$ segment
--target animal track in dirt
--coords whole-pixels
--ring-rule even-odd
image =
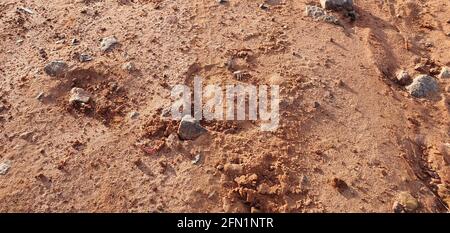
[[[177,121],[169,120],[164,120],[157,117],[154,117],[142,125],[141,129],[143,133],[142,132],[142,136],[143,138],[152,139],[160,139],[164,137],[167,137],[172,133],[176,132],[178,126]]]

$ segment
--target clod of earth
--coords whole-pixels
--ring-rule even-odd
[[[103,38],[100,44],[100,47],[101,51],[106,52],[112,49],[118,42],[118,40],[114,37],[116,36],[111,36]]]
[[[69,102],[72,103],[87,103],[90,101],[91,97],[89,93],[84,90],[85,89],[75,87],[71,89],[70,94]]]
[[[68,67],[68,66],[64,61],[56,60],[58,61],[53,61],[46,65],[44,68],[45,73],[53,77],[59,76],[63,74],[67,71]]]
[[[27,141],[33,141],[33,132],[29,131],[28,131],[21,133],[19,136],[20,139]]]
[[[335,188],[340,192],[342,192],[348,189],[348,187],[347,183],[343,180],[335,177],[335,178],[332,179],[332,186]]]
[[[179,137],[184,140],[194,140],[207,131],[206,129],[201,126],[198,120],[189,115],[185,115],[182,119],[179,125],[178,132]]]
[[[223,166],[223,168],[224,172],[228,175],[232,176],[234,175],[238,175],[242,174],[243,170],[243,166],[240,164],[236,164],[228,163]]]

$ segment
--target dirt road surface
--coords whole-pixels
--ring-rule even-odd
[[[417,1],[397,0],[355,0],[356,21],[341,11],[327,11],[339,20],[339,26],[305,16],[306,5],[319,5],[318,1],[269,0],[265,2],[266,10],[260,7],[262,0],[231,1],[221,4],[213,0],[52,0],[1,0],[0,7],[0,161],[9,167],[0,177],[0,211],[9,212],[393,212],[396,203],[413,202],[410,212],[447,212],[450,201],[450,123],[450,79],[438,78],[441,68],[450,65],[450,2],[442,0]],[[280,85],[280,127],[274,132],[261,132],[259,121],[201,121],[208,131],[195,140],[180,140],[177,135],[178,121],[164,119],[160,115],[171,105],[170,88],[177,84],[191,85],[195,76],[202,76],[204,84],[224,84]],[[405,69],[413,78],[420,74],[430,74],[437,82],[440,90],[425,98],[412,97],[396,80],[396,71]],[[90,94],[95,104],[77,107],[69,103],[70,90],[74,87],[82,88]],[[69,66],[63,75],[51,78],[43,68],[56,59],[63,61]],[[106,51],[101,50],[101,39],[113,35],[119,42]],[[243,71],[242,77],[236,78],[235,71]]]

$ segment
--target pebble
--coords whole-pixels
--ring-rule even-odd
[[[196,164],[200,161],[201,157],[200,153],[199,155],[198,153],[192,161],[192,164]]]
[[[92,60],[93,59],[90,55],[86,54],[80,54],[79,58],[80,62],[87,62]]]
[[[405,86],[411,84],[412,80],[410,76],[406,70],[399,70],[401,71],[397,72],[396,78],[397,83],[403,86]]]
[[[6,161],[1,163],[0,164],[0,175],[6,175],[6,174],[10,168],[11,167],[10,165],[10,161]]]
[[[34,14],[33,10],[29,9],[31,8],[23,7],[18,7],[17,10],[18,12],[22,12],[30,14]]]
[[[322,21],[333,24],[338,25],[340,25],[340,23],[338,19],[335,16],[326,14],[326,13],[322,8],[315,6],[307,5],[306,7],[305,14],[310,17],[317,21]]]
[[[394,204],[393,208],[395,207],[394,211],[398,210],[400,208],[399,205],[407,212],[412,212],[416,210],[419,206],[419,202],[408,192],[400,192],[397,197],[396,199],[397,205],[394,201],[395,206]]]
[[[174,133],[171,133],[167,138],[165,142],[166,142],[167,147],[172,149],[176,149],[181,146],[178,135]]]
[[[137,112],[134,111],[130,113],[130,118],[133,119],[137,119],[140,114]]]
[[[261,3],[259,6],[260,9],[267,10],[269,8],[265,3]]]
[[[43,92],[39,92],[37,96],[36,95],[36,99],[41,101],[45,96],[45,93]]]
[[[59,76],[63,74],[67,71],[68,67],[68,66],[64,61],[56,60],[57,61],[53,61],[46,65],[44,68],[45,73],[53,77]]]
[[[78,45],[79,44],[79,40],[75,38],[71,40],[72,47],[73,46]]]
[[[71,94],[70,97],[69,102],[72,103],[78,102],[85,103],[89,102],[91,97],[90,98],[90,94],[83,89],[75,87],[71,89],[70,94]]]
[[[179,137],[183,140],[193,140],[200,136],[201,135],[206,132],[206,129],[201,126],[198,120],[189,115],[187,115],[182,118],[178,128],[178,133]]]
[[[122,65],[122,69],[126,71],[131,73],[132,72],[136,70],[136,68],[133,62],[127,62]]]
[[[392,207],[393,212],[396,213],[405,213],[405,210],[403,206],[397,201],[395,201]]]
[[[418,98],[422,98],[427,96],[434,92],[437,92],[439,88],[437,81],[432,77],[427,75],[419,75],[413,80],[412,84],[406,87],[407,91],[413,96]]]
[[[114,37],[116,36],[111,36],[103,38],[100,44],[100,47],[101,51],[106,52],[112,49],[118,42],[118,40]]]
[[[19,135],[20,140],[21,139],[27,141],[33,141],[33,132],[29,131],[22,133]]]
[[[331,10],[345,9],[346,10],[353,10],[353,0],[320,0],[321,5],[324,9]]]
[[[444,79],[450,78],[450,68],[448,67],[443,67],[439,75],[439,78]]]

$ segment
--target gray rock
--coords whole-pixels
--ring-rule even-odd
[[[407,71],[403,70],[401,70],[397,72],[396,78],[397,83],[403,86],[405,86],[411,84],[412,80],[410,76]]]
[[[321,5],[324,9],[331,10],[343,9],[348,10],[353,10],[353,0],[320,0]]]
[[[189,115],[185,115],[182,119],[178,128],[178,134],[181,139],[186,140],[193,140],[195,139],[207,131],[204,129],[196,119]]]
[[[110,36],[102,39],[100,46],[101,51],[105,52],[111,50],[118,42],[118,40],[114,37],[116,36]]]
[[[0,164],[0,175],[6,175],[6,174],[10,168],[11,167],[10,162],[11,161],[6,161],[1,163]]]
[[[317,21],[322,21],[333,24],[337,25],[341,25],[340,24],[339,20],[335,16],[326,14],[326,13],[322,8],[315,6],[307,5],[306,7],[305,14],[310,17]]]
[[[305,14],[310,17],[317,19],[320,17],[324,16],[326,14],[324,10],[316,6],[308,5],[307,4]]]
[[[69,102],[72,103],[77,103],[75,102],[82,103],[87,103],[89,102],[91,98],[90,94],[83,89],[75,87],[71,89],[70,94],[71,94],[70,97]]]
[[[426,75],[419,75],[413,80],[412,84],[406,87],[407,91],[413,96],[418,98],[422,98],[427,96],[431,94],[432,93],[437,92],[439,88],[439,86],[437,82],[433,77]]]
[[[444,79],[450,78],[450,68],[448,67],[443,67],[439,75],[439,78]]]
[[[133,62],[127,62],[122,65],[122,69],[130,73],[136,70],[136,68]]]
[[[53,61],[46,65],[44,69],[45,73],[52,77],[59,76],[63,74],[67,71],[68,67],[68,66],[64,61],[56,60],[58,61]]]

